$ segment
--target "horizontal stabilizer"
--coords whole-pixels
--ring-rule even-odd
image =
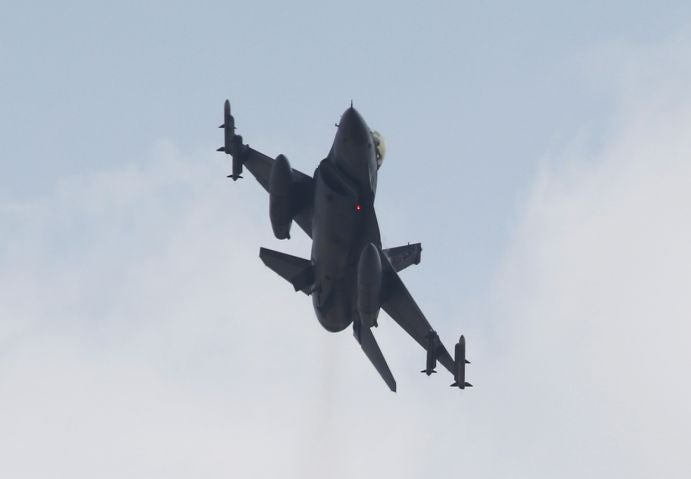
[[[421,259],[421,253],[422,249],[420,243],[416,243],[382,250],[382,251],[389,259],[395,271],[398,272],[413,264],[419,264]]]
[[[314,268],[312,263],[308,260],[265,248],[260,248],[260,258],[264,264],[293,285],[295,291],[301,291],[307,294],[311,294],[312,289],[314,282]]]

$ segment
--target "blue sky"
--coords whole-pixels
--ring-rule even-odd
[[[691,7],[682,1],[663,8],[642,2],[584,2],[568,8],[549,2],[530,2],[522,5],[443,2],[424,6],[416,2],[376,3],[293,2],[289,4],[214,2],[194,7],[181,2],[109,5],[65,1],[58,4],[12,5],[2,21],[2,90],[5,173],[2,190],[15,197],[47,189],[61,176],[92,171],[140,157],[158,139],[169,139],[185,149],[215,146],[218,140],[210,112],[229,96],[238,114],[239,126],[249,141],[274,137],[276,152],[287,153],[295,165],[309,171],[329,148],[333,123],[352,97],[371,124],[384,132],[392,150],[383,184],[382,207],[397,205],[411,215],[411,227],[396,233],[395,241],[426,239],[426,253],[452,255],[454,263],[471,268],[474,274],[459,278],[465,290],[478,294],[477,273],[486,280],[498,252],[505,245],[507,220],[513,213],[513,204],[533,178],[537,161],[576,130],[584,131],[590,142],[597,142],[608,126],[613,107],[605,85],[589,83],[587,59],[593,50],[612,43],[655,43],[685,25]],[[449,214],[428,214],[443,203],[453,211],[454,233],[438,238],[409,238]]]
[[[449,478],[461,462],[474,476],[688,477],[689,387],[679,382],[691,360],[681,338],[688,337],[689,205],[688,129],[691,125],[689,3],[584,2],[568,7],[551,2],[309,3],[164,2],[103,4],[63,2],[7,5],[0,20],[0,164],[0,392],[0,444],[13,460],[0,463],[0,472],[13,477],[44,477],[49,470],[72,476],[165,477],[241,472],[250,477],[360,476],[363,469],[416,477],[424,470]],[[229,163],[213,150],[222,142],[219,129],[223,99],[231,98],[239,129],[249,143],[271,155],[286,153],[293,166],[309,174],[329,149],[337,119],[351,101],[387,140],[388,154],[381,171],[377,207],[386,245],[422,241],[423,262],[402,277],[448,345],[463,331],[468,338],[475,389],[459,398],[441,378],[422,378],[423,356],[390,321],[375,332],[398,380],[399,394],[390,396],[349,335],[329,335],[319,328],[308,300],[293,293],[255,258],[260,245],[307,257],[310,246],[301,234],[288,244],[271,238],[267,197],[255,183],[226,181]],[[261,460],[266,447],[277,451],[272,464]]]
[[[411,219],[438,218],[427,213],[438,204],[451,205],[463,236],[448,235],[436,246],[407,228],[396,241],[424,239],[430,253],[454,254],[453,262],[471,269],[473,274],[461,277],[463,290],[478,294],[477,274],[486,279],[506,238],[506,223],[516,199],[533,176],[537,159],[573,129],[587,129],[595,142],[605,127],[611,108],[601,86],[588,85],[583,59],[591,49],[609,42],[644,42],[662,38],[683,23],[685,3],[663,10],[623,2],[604,7],[598,1],[566,9],[548,2],[520,6],[447,4],[424,8],[420,4],[394,5],[295,3],[289,5],[224,3],[192,8],[168,3],[111,7],[87,4],[50,4],[39,7],[14,7],[4,21],[4,98],[6,112],[2,125],[9,175],[4,186],[15,196],[46,188],[62,175],[93,170],[140,156],[157,138],[173,139],[181,148],[216,146],[218,133],[209,127],[210,111],[229,96],[239,114],[239,124],[249,141],[261,135],[276,138],[275,148],[288,154],[295,164],[308,171],[327,150],[332,133],[331,126],[351,97],[373,125],[389,138],[393,166],[383,181],[393,192],[381,195],[383,206],[388,199],[410,213]],[[443,174],[432,176],[431,164]],[[429,229],[418,221],[417,230]]]

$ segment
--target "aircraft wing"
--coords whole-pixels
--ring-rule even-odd
[[[224,146],[217,149],[233,157],[232,174],[228,176],[234,180],[241,178],[243,166],[247,168],[267,192],[269,192],[269,182],[271,173],[275,160],[243,143],[242,136],[235,134],[235,121],[230,112],[230,105],[227,99],[224,108],[224,122],[221,126],[224,130]],[[294,218],[296,222],[311,239],[312,233],[312,226],[311,222],[313,206],[312,202],[314,186],[313,178],[291,167],[294,184],[296,188],[295,192],[299,200],[298,210]]]
[[[437,360],[450,372],[454,375],[454,362],[452,357],[440,341],[429,342],[430,333],[433,329],[401,280],[390,260],[386,255],[381,255],[384,275],[383,280],[383,300],[382,309],[396,322],[416,341],[426,350],[433,348]]]
[[[298,197],[304,199],[303,204],[294,218],[296,222],[305,233],[311,238],[312,236],[312,204],[311,200],[313,197],[313,179],[300,171],[293,168],[292,171],[293,179],[298,190]],[[269,192],[269,182],[272,166],[275,160],[246,145],[247,147],[242,157],[243,164],[252,174],[267,192]]]

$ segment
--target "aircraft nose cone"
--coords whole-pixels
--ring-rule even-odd
[[[373,193],[376,189],[376,161],[372,136],[370,130],[362,116],[351,106],[342,114],[330,156],[332,161],[336,163],[345,174],[358,183],[363,191],[370,189]]]
[[[369,129],[366,123],[360,114],[351,105],[343,114],[339,123],[339,135],[347,142],[359,143],[369,141]]]

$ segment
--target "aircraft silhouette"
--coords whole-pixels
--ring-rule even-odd
[[[271,269],[290,283],[296,290],[312,296],[314,310],[321,325],[328,331],[340,332],[352,324],[354,335],[367,356],[391,390],[396,391],[396,382],[370,328],[377,326],[378,315],[381,308],[426,350],[426,367],[422,372],[428,375],[434,374],[437,360],[454,376],[453,386],[463,389],[472,385],[465,381],[465,337],[461,336],[452,358],[400,279],[398,272],[409,266],[420,262],[422,248],[419,243],[383,249],[374,205],[378,173],[384,157],[384,144],[380,135],[370,130],[363,118],[352,105],[342,114],[330,152],[319,164],[312,177],[293,169],[285,156],[279,154],[274,160],[243,143],[243,138],[235,133],[235,120],[231,113],[229,100],[224,104],[224,145],[217,150],[232,156],[232,173],[228,176],[234,180],[242,178],[243,167],[248,169],[269,194],[269,215],[275,238],[289,239],[293,220],[312,240],[311,259],[305,259],[260,247],[260,259]]]

